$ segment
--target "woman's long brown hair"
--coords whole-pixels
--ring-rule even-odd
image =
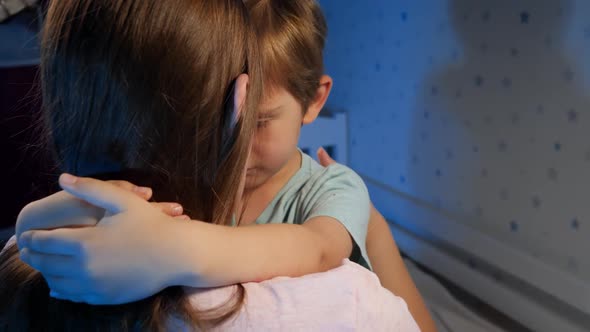
[[[257,42],[242,0],[55,0],[50,2],[42,35],[41,77],[46,137],[61,171],[82,175],[102,173],[119,174],[111,177],[133,180],[140,185],[153,186],[155,199],[180,202],[193,219],[227,225],[234,211],[237,190],[245,167],[250,141],[256,125],[255,108],[258,104],[262,87]],[[244,299],[243,286],[222,308],[204,311],[192,307],[180,287],[172,287],[142,301],[119,306],[90,306],[49,298],[47,285],[40,274],[20,261],[15,246],[0,255],[0,331],[103,331],[164,330],[170,317],[176,316],[190,326],[201,327],[213,326],[230,317],[240,309]],[[227,121],[231,107],[233,82],[242,72],[249,75],[248,93],[240,121],[233,128]],[[123,174],[136,174],[132,179]]]

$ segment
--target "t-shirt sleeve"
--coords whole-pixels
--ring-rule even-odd
[[[336,164],[330,166],[315,174],[306,189],[303,217],[304,222],[318,216],[329,216],[341,222],[348,231],[353,241],[353,254],[351,260],[370,269],[370,265],[366,252],[366,240],[370,211],[370,201],[368,191],[360,176],[346,166]],[[359,257],[354,257],[356,252]]]

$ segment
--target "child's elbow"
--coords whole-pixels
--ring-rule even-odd
[[[321,250],[319,259],[319,263],[321,271],[324,272],[335,268],[340,266],[345,258],[347,258],[351,255],[346,255],[346,253],[339,251],[333,249],[328,246],[324,246],[323,250]]]
[[[312,240],[313,245],[311,246],[317,254],[313,256],[318,265],[321,272],[335,268],[341,265],[343,260],[349,257],[352,251],[352,238],[347,230],[338,220],[328,217],[315,217],[302,225],[308,230]]]

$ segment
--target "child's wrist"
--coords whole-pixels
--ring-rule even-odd
[[[202,222],[193,220],[189,221],[181,221],[175,220],[166,231],[166,247],[168,249],[163,258],[168,261],[167,266],[171,266],[166,279],[165,287],[174,286],[201,287],[202,282],[203,268],[206,257],[203,253],[207,251],[198,245],[201,241],[198,235]]]

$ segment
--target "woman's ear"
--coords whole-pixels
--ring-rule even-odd
[[[241,113],[244,109],[245,100],[246,100],[249,78],[247,74],[240,74],[236,79],[235,83],[234,94],[234,113],[236,116],[235,120],[237,121],[240,117]]]
[[[322,75],[319,82],[319,86],[317,90],[316,95],[314,99],[308,107],[303,118],[303,124],[309,124],[315,121],[321,110],[324,106],[329,96],[331,89],[333,85],[333,81],[331,77],[327,75]]]

